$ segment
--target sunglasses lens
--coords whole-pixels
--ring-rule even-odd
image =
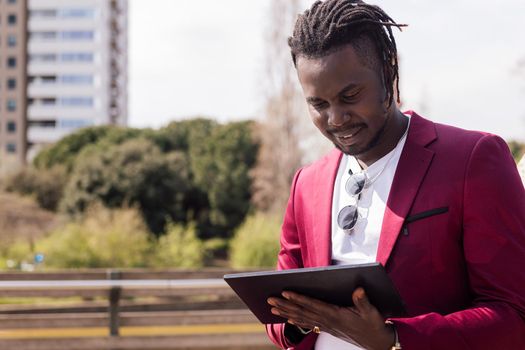
[[[357,195],[362,192],[363,188],[365,187],[366,179],[367,179],[365,174],[363,173],[355,173],[357,174],[352,174],[348,179],[345,185],[346,190],[349,195],[353,196]]]
[[[358,217],[358,215],[357,206],[352,205],[344,207],[340,212],[339,212],[337,221],[340,228],[344,230],[349,230],[353,229],[357,221]]]

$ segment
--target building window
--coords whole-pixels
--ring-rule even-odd
[[[7,45],[10,47],[15,47],[17,44],[17,39],[15,35],[8,35],[7,40]]]
[[[7,67],[10,68],[15,68],[17,64],[16,59],[15,57],[8,57],[7,60]]]
[[[45,76],[29,76],[28,79],[28,83],[31,84],[41,85],[42,84],[52,84],[56,83],[56,76],[52,75],[46,76],[48,75],[43,75]]]
[[[64,75],[59,77],[59,79],[62,84],[79,85],[92,85],[94,80],[92,75]]]
[[[6,149],[8,153],[16,153],[16,144],[14,143],[9,143],[6,145]]]
[[[62,106],[77,107],[92,107],[94,103],[94,99],[91,97],[64,97],[60,99],[60,103]]]
[[[94,32],[92,31],[64,31],[60,33],[60,35],[61,39],[66,40],[93,40],[94,36]]]
[[[16,131],[16,122],[14,121],[8,121],[7,126],[7,131],[10,133],[15,133]]]
[[[41,9],[37,10],[32,10],[29,12],[29,16],[31,17],[35,17],[52,18],[56,17],[57,11],[52,9]]]
[[[59,128],[70,129],[76,129],[92,125],[94,123],[90,120],[82,119],[60,119],[58,122],[58,126]]]
[[[13,90],[16,89],[16,79],[14,78],[9,78],[7,81],[7,87],[9,90]]]
[[[57,57],[57,55],[55,54],[34,54],[29,56],[29,60],[31,61],[40,62],[52,62],[56,61]]]
[[[7,111],[13,112],[16,111],[16,101],[11,99],[7,100],[7,105],[6,103]]]
[[[56,124],[56,121],[54,120],[39,120],[37,121],[30,121],[28,122],[28,126],[31,128],[55,128]]]
[[[71,52],[67,53],[62,53],[60,57],[61,61],[66,62],[93,62],[94,58],[94,57],[93,53],[85,52]]]
[[[14,14],[9,14],[7,18],[8,25],[16,25],[17,19],[16,15]]]
[[[63,18],[94,18],[95,13],[94,9],[86,8],[63,8],[58,11],[58,15]]]
[[[11,4],[16,4],[17,0],[8,0],[8,3]]]
[[[56,98],[42,98],[41,101],[41,105],[48,106],[52,106],[56,105]]]
[[[29,33],[29,37],[30,39],[45,40],[51,40],[56,39],[57,35],[57,32],[51,31],[34,31],[36,32],[31,32]]]

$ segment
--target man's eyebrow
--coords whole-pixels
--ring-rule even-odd
[[[307,97],[306,100],[309,103],[314,103],[318,102],[323,101],[321,98],[315,97]]]
[[[358,87],[359,85],[355,83],[350,83],[342,89],[341,90],[339,93],[339,95],[343,94]]]
[[[345,93],[358,87],[360,86],[356,83],[350,83],[341,89],[338,94],[339,95],[345,94]],[[319,102],[324,101],[324,100],[318,97],[312,96],[311,97],[307,97],[306,100],[309,103],[315,103]]]

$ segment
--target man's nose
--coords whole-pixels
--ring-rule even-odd
[[[332,127],[338,127],[343,125],[346,124],[351,117],[349,112],[345,110],[337,108],[332,108],[328,113],[328,124]]]

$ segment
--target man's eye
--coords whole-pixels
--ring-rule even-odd
[[[347,102],[347,101],[351,102],[355,101],[359,94],[359,92],[355,92],[357,93],[349,94],[342,96],[343,101]]]
[[[311,103],[311,106],[317,110],[319,110],[323,109],[327,107],[327,103],[325,102],[317,102],[315,103]]]

